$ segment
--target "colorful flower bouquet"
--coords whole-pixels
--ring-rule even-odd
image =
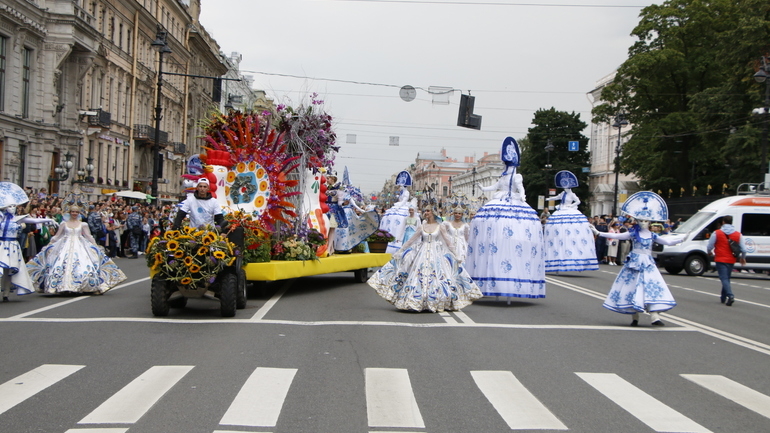
[[[226,236],[222,235],[210,228],[198,229],[190,227],[184,227],[179,230],[169,230],[161,237],[155,237],[148,246],[146,252],[147,263],[152,273],[159,273],[169,280],[184,285],[212,284],[218,275],[226,266],[231,266],[240,252],[236,250],[236,246],[228,240]]]
[[[365,240],[368,242],[391,242],[395,240],[395,236],[385,230],[379,229],[376,231]]]
[[[314,248],[312,248],[309,244],[298,237],[295,236],[288,239],[275,243],[272,249],[272,258],[276,260],[297,261],[302,261],[314,259],[317,259]]]

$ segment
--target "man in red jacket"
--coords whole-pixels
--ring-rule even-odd
[[[727,215],[722,218],[722,224],[720,228],[714,231],[708,242],[707,251],[709,255],[714,257],[717,272],[722,285],[720,300],[728,306],[732,306],[734,302],[734,296],[732,292],[730,280],[733,268],[736,261],[728,242],[728,237],[734,242],[739,243],[741,252],[740,257],[740,265],[746,266],[746,248],[743,236],[737,231],[733,225],[733,216]]]

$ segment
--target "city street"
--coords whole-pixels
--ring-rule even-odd
[[[602,265],[599,271],[548,276],[547,298],[534,300],[484,298],[460,312],[436,314],[399,312],[365,284],[355,283],[351,272],[261,284],[250,289],[249,304],[233,318],[221,318],[217,301],[194,300],[163,318],[152,317],[145,260],[116,259],[129,280],[101,296],[49,297],[32,293],[0,305],[0,432],[92,433],[287,432],[505,432],[509,431],[634,432],[766,432],[770,430],[770,283],[768,275],[736,273],[732,283],[737,300],[731,308],[719,303],[719,281],[713,271],[698,277],[663,274],[679,305],[663,316],[666,327],[651,327],[649,317],[643,315],[637,328],[628,326],[632,318],[602,308],[602,301],[620,267]]]

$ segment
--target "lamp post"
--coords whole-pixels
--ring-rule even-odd
[[[64,156],[66,161],[60,162],[54,169],[55,174],[56,172],[56,177],[49,178],[49,182],[60,182],[68,179],[70,171],[74,165],[71,159],[74,155],[67,151]]]
[[[156,34],[156,40],[152,42],[151,46],[158,50],[159,55],[157,79],[157,88],[155,112],[155,134],[153,146],[153,162],[152,175],[151,194],[154,198],[154,204],[158,204],[158,171],[161,163],[160,152],[160,124],[162,117],[162,110],[161,99],[162,89],[163,59],[164,55],[172,52],[167,43],[167,31],[158,23]]]
[[[77,179],[73,179],[73,184],[81,183],[85,183],[92,182],[91,174],[94,170],[93,159],[95,159],[91,157],[86,157],[87,163],[85,167],[80,167],[77,171]]]
[[[550,138],[547,140],[547,144],[544,149],[547,155],[547,162],[545,166],[545,173],[546,171],[545,182],[546,190],[543,209],[547,209],[548,207],[547,201],[550,189],[548,184],[550,171],[553,165],[550,162],[550,154],[555,148]]]
[[[612,212],[613,217],[617,217],[618,193],[619,171],[619,161],[621,150],[621,131],[622,127],[628,125],[628,121],[623,113],[618,113],[615,118],[615,121],[612,126],[618,128],[618,137],[615,149],[614,171],[615,173],[614,187],[613,214]]]
[[[762,55],[762,65],[759,70],[753,76],[756,82],[766,84],[765,90],[763,129],[761,142],[762,150],[760,173],[760,178],[763,183],[765,181],[764,177],[765,173],[770,173],[770,167],[768,167],[767,155],[768,151],[768,122],[770,122],[770,80],[766,80],[770,77],[770,60],[766,57]]]
[[[472,197],[475,198],[475,194],[476,178],[476,169],[474,166],[472,169]]]

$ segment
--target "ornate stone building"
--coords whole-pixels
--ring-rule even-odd
[[[159,55],[152,45],[160,29],[167,31],[166,44],[170,52],[163,55],[160,134],[161,162],[158,169],[160,199],[173,200],[180,189],[179,179],[187,155],[197,153],[202,143],[199,122],[217,103],[212,99],[213,83],[211,79],[178,75],[221,76],[228,72],[218,45],[199,23],[200,0],[5,0],[0,6],[0,178],[34,188],[46,187],[53,193],[66,194],[73,188],[71,180],[81,180],[85,190],[94,196],[118,189],[132,189],[149,192],[153,170]]]

